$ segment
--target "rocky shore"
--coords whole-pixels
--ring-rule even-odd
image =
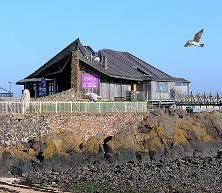
[[[94,115],[90,114],[72,115],[63,114],[59,115],[25,115],[18,117],[10,115],[1,117],[0,124],[1,139],[0,152],[0,176],[12,175],[21,177],[23,184],[30,185],[53,186],[71,192],[165,192],[179,192],[183,193],[194,192],[222,192],[221,180],[222,146],[222,113],[217,111],[209,113],[200,113],[191,115],[179,109],[173,110],[163,110],[145,114],[118,114]]]
[[[128,162],[120,164],[93,164],[82,167],[72,168],[62,170],[46,172],[36,172],[26,176],[23,179],[23,183],[27,185],[37,185],[56,187],[66,191],[78,193],[83,192],[111,192],[152,193],[222,193],[222,158],[216,158],[188,157],[183,159],[175,160],[172,162],[147,163],[137,162]]]

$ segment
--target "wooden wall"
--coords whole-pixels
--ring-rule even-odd
[[[115,82],[116,83],[112,82],[102,82],[104,81],[100,82],[100,96],[103,96],[101,97],[113,100],[116,97],[124,97],[124,98],[126,97],[126,93],[127,91],[131,91],[131,84],[127,84]]]

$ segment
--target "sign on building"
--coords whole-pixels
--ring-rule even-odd
[[[98,88],[99,82],[99,78],[97,74],[81,74],[81,88],[85,89],[94,88]]]

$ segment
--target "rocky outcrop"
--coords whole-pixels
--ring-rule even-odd
[[[156,112],[145,114],[124,114],[120,116],[115,114],[99,115],[84,115],[80,123],[76,117],[81,115],[39,115],[38,119],[35,115],[28,115],[19,119],[14,117],[7,117],[1,120],[4,125],[1,129],[1,132],[15,128],[13,131],[17,134],[14,142],[6,146],[2,141],[0,151],[0,171],[10,171],[15,174],[21,174],[33,170],[44,170],[57,171],[69,167],[76,167],[80,165],[114,163],[137,162],[147,163],[154,162],[169,161],[181,159],[187,157],[217,157],[221,156],[222,148],[221,138],[222,130],[222,112],[203,113],[191,115],[179,110],[166,110],[156,113]],[[9,135],[4,134],[5,138],[0,141],[9,140],[12,133]],[[31,134],[24,137],[24,128]],[[93,124],[89,121],[89,119],[94,119]],[[31,125],[26,125],[28,121]],[[20,140],[25,138],[27,140]]]
[[[218,156],[218,152],[222,151],[222,143],[220,133],[222,118],[222,113],[218,112],[210,113],[205,114],[205,113],[192,116],[188,115],[179,116],[170,112],[170,114],[164,114],[156,116],[151,115],[151,114],[144,116],[144,119],[135,131],[130,130],[126,132],[121,132],[111,137],[105,141],[106,153],[115,160],[116,156],[119,157],[119,161],[128,161],[127,155],[120,159],[121,153],[118,151],[126,151],[131,153],[130,159],[141,161],[145,161],[149,160],[158,161],[168,159],[179,159],[185,157],[194,156],[213,157]]]

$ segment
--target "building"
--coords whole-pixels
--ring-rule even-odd
[[[22,85],[26,88],[30,90],[31,96],[36,98],[41,96],[50,95],[64,91],[73,88],[76,92],[80,92],[84,93],[89,92],[93,92],[98,94],[104,98],[111,99],[125,99],[129,97],[139,100],[159,101],[160,100],[172,100],[175,92],[188,94],[190,82],[183,78],[176,78],[169,75],[129,53],[128,52],[116,51],[109,49],[103,49],[96,52],[89,46],[83,46],[78,38],[75,41],[65,48],[42,66],[23,80],[19,80],[16,84]]]
[[[1,87],[0,88],[0,101],[2,97],[3,98],[8,97],[13,97],[13,93],[11,92],[11,88],[10,86],[10,91],[7,90]],[[3,91],[3,92],[2,93],[2,91]]]

